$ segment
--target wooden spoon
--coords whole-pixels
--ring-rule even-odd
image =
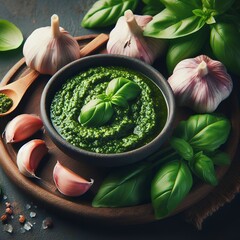
[[[28,74],[9,84],[2,87],[0,87],[0,93],[2,93],[6,95],[10,98],[12,99],[13,103],[12,107],[6,112],[4,113],[0,113],[0,117],[7,115],[14,111],[20,102],[25,93],[30,86],[37,78],[40,74],[40,73],[32,69],[30,69]],[[99,34],[98,36],[80,50],[80,57],[82,57],[86,56],[90,54],[107,42],[108,38],[108,34]]]

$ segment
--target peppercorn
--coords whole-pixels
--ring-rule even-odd
[[[23,215],[19,215],[19,223],[24,224],[26,220],[25,216]]]
[[[1,219],[2,223],[6,223],[8,219],[8,218],[7,214],[3,214],[1,217]]]
[[[13,210],[9,207],[7,209],[6,207],[5,213],[9,215],[12,215],[13,214]]]

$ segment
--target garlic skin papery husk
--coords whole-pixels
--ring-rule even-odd
[[[53,178],[56,186],[59,191],[60,192],[64,195],[73,197],[80,196],[87,192],[94,182],[93,178],[92,180],[91,178],[89,182],[69,169],[63,166],[58,162],[57,162],[54,168],[53,173]]]
[[[23,53],[27,66],[43,74],[48,74],[52,75],[65,65],[79,58],[80,56],[79,46],[76,40],[69,33],[59,26],[59,18],[55,13],[51,18],[51,26],[43,27],[36,29],[27,39],[23,47]]]
[[[143,36],[143,31],[148,22],[152,21],[152,16],[146,15],[140,16],[142,15],[134,15],[131,10],[126,10],[124,16],[119,18],[114,29],[110,32],[109,39],[107,46],[107,52],[110,54],[118,54],[140,59],[149,64],[152,64],[157,57],[158,57],[165,47],[165,43],[164,40],[153,38]]]
[[[29,114],[20,114],[12,119],[7,125],[4,132],[6,142],[9,143],[19,142],[24,140],[30,137],[31,136],[43,127],[43,123],[41,119],[37,115]]]
[[[44,141],[40,139],[34,139],[24,144],[19,150],[17,154],[17,165],[20,172],[27,177],[39,178],[35,175],[35,172],[40,162],[43,158],[48,152],[48,149]]]
[[[169,77],[168,81],[174,93],[176,98],[176,102],[181,106],[186,106],[190,108],[199,113],[210,113],[216,110],[219,104],[230,95],[233,87],[233,83],[231,77],[228,73],[224,65],[220,62],[212,59],[205,55],[201,55],[194,58],[186,59],[179,62],[174,69],[173,74]]]

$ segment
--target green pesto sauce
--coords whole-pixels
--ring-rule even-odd
[[[151,81],[146,77],[134,71],[125,68],[115,67],[98,67],[91,68],[68,80],[63,84],[61,88],[56,94],[51,104],[51,119],[55,128],[65,140],[73,145],[93,152],[102,153],[119,153],[128,151],[142,146],[149,142],[156,137],[165,125],[167,114],[167,108],[165,100],[159,88]],[[114,106],[114,114],[110,121],[103,126],[95,128],[82,126],[78,119],[82,107],[92,99],[98,95],[104,93],[107,86],[110,81],[118,77],[124,77],[133,81],[138,84],[141,89],[141,94],[134,100],[129,103],[129,108],[126,108]]]
[[[4,113],[6,112],[12,107],[13,103],[12,99],[8,97],[8,96],[2,93],[0,93],[0,113]]]

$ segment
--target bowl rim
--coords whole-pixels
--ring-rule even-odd
[[[74,61],[66,65],[54,74],[49,80],[45,86],[41,96],[40,105],[40,112],[43,123],[45,128],[53,142],[60,148],[59,144],[67,148],[72,152],[94,158],[97,157],[105,160],[117,158],[129,158],[130,155],[135,154],[140,156],[139,153],[150,150],[152,145],[159,143],[161,138],[166,135],[168,135],[168,132],[173,128],[173,124],[175,115],[175,100],[173,92],[169,84],[163,75],[156,69],[150,65],[138,59],[133,58],[125,56],[114,54],[98,54],[84,57]],[[149,77],[147,76],[152,82],[156,84],[162,93],[166,103],[168,111],[166,121],[163,128],[156,136],[156,137],[146,144],[135,149],[124,152],[118,153],[98,153],[81,148],[73,145],[66,140],[60,135],[55,127],[54,127],[50,117],[50,111],[46,106],[47,102],[51,102],[52,102],[53,96],[51,97],[51,101],[49,99],[49,95],[51,96],[52,87],[56,85],[60,86],[70,77],[74,76],[84,70],[79,70],[73,73],[70,73],[70,76],[61,80],[61,84],[56,84],[56,79],[60,78],[65,73],[69,71],[76,66],[93,61],[100,61],[104,59],[115,59],[115,61],[123,61],[134,64],[140,66],[144,69],[146,69],[153,74],[159,79],[158,83],[157,83]],[[112,64],[115,66],[121,66],[121,62],[120,64]],[[160,81],[163,86],[164,90],[159,85]],[[142,69],[139,73],[146,75],[146,73],[142,73]],[[86,69],[94,66],[89,65]],[[127,68],[131,69],[131,65]],[[56,92],[57,88],[53,91]],[[108,63],[107,66],[111,66]],[[89,163],[92,163],[91,159]],[[136,160],[131,162],[137,162]],[[101,163],[96,165],[102,165]]]

